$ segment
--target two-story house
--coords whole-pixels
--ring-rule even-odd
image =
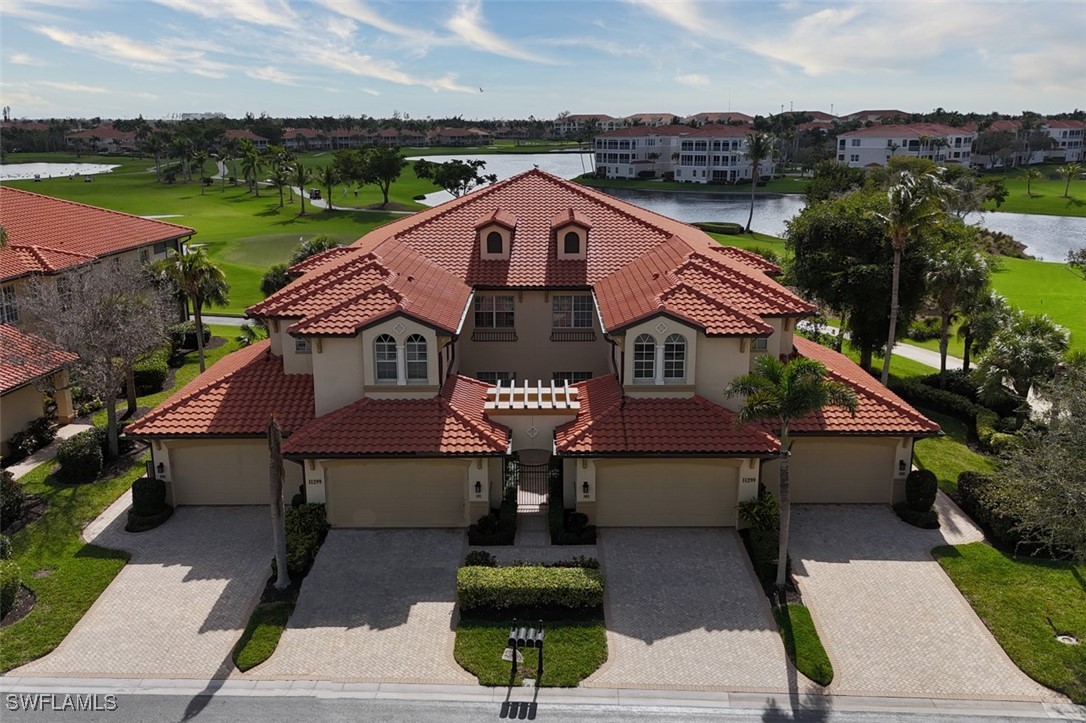
[[[58,283],[67,274],[104,259],[137,260],[142,263],[164,258],[170,250],[177,251],[185,240],[195,233],[191,228],[54,198],[0,185],[0,221],[8,241],[0,251],[0,321],[5,349],[0,365],[2,403],[0,440],[4,440],[42,414],[43,393],[33,383],[48,376],[55,382],[58,417],[63,421],[70,421],[72,407],[64,367],[72,360],[43,340],[16,330],[20,326],[19,300],[26,294],[26,285],[32,277],[47,283]]]
[[[674,165],[675,180],[681,182],[727,184],[750,181],[754,173],[753,165],[747,155],[748,146],[747,138],[751,131],[748,126],[706,125],[679,136]],[[774,167],[772,158],[765,158],[759,163],[758,176],[772,175]]]
[[[794,335],[797,321],[815,309],[775,280],[776,266],[746,251],[721,246],[702,231],[535,169],[376,229],[352,244],[309,259],[293,269],[296,280],[246,312],[269,325],[270,339],[225,358],[128,429],[129,434],[152,442],[153,461],[175,504],[266,504],[268,449],[264,431],[272,414],[282,425],[289,482],[303,487],[308,501],[325,503],[328,519],[337,527],[461,527],[484,515],[502,496],[506,457],[518,451],[559,458],[565,501],[602,526],[734,526],[737,502],[755,496],[760,483],[775,489],[780,443],[771,424],[737,426],[738,399],[724,396],[725,386],[762,354],[816,358],[860,397],[857,415],[825,409],[795,422],[791,495],[794,501],[888,503],[901,498],[915,438],[939,433],[937,427],[843,356]]]
[[[641,177],[657,176],[673,171],[680,137],[693,132],[693,128],[681,125],[655,126],[631,126],[602,133],[594,137],[595,170],[600,177],[610,178],[635,179]]]

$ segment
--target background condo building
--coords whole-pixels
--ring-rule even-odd
[[[972,130],[931,123],[917,123],[904,125],[883,125],[864,128],[838,135],[837,160],[851,167],[885,166],[891,157],[900,156],[930,159],[937,163],[971,163],[972,147],[977,134]]]

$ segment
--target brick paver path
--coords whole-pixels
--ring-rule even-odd
[[[448,683],[473,684],[477,679],[459,667],[453,660],[455,583],[456,571],[465,551],[465,536],[462,530],[421,529],[413,530],[331,530],[302,588],[298,604],[272,658],[249,673],[252,678],[313,678],[358,682]]]
[[[800,505],[793,508],[790,548],[797,579],[836,673],[830,689],[837,694],[1009,699],[1014,700],[1052,700],[1060,697],[1029,679],[1010,660],[929,552],[940,544],[962,544],[983,538],[980,532],[942,493],[937,504],[944,527],[940,530],[921,530],[900,521],[889,508],[881,506]]]
[[[767,600],[756,581],[740,539],[734,530],[612,528],[601,532],[600,552],[607,583],[606,619],[608,631],[609,660],[603,667],[584,682],[587,687],[713,689],[764,691],[806,690],[813,685],[789,664]]]
[[[267,507],[181,507],[170,520],[154,530],[136,534],[123,531],[130,493],[126,494],[83,531],[85,539],[103,547],[130,550],[132,558],[55,651],[10,673],[25,676],[225,678],[234,670],[230,655],[268,576],[272,548],[270,519]]]

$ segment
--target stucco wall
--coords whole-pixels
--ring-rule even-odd
[[[700,353],[697,359],[696,370],[696,388],[698,394],[713,402],[736,411],[743,400],[739,398],[726,399],[723,393],[724,388],[735,378],[749,371],[749,362],[750,339],[746,339],[745,350],[741,351],[742,343],[739,338],[727,337],[709,337],[699,334],[698,346]]]
[[[842,438],[826,437],[798,438],[793,442],[789,468],[791,502],[799,503],[892,503],[893,483],[901,438],[892,437]],[[771,460],[763,466],[762,481],[770,491],[778,495],[779,479],[779,461]]]
[[[321,416],[363,398],[364,392],[364,379],[361,372],[360,361],[362,353],[362,343],[359,336],[343,338],[325,338],[321,340],[321,350],[319,354],[314,347],[312,355],[314,386],[315,414]]]
[[[372,460],[326,460],[327,511],[330,523],[336,527],[459,527],[468,525],[467,485],[470,459],[376,459]]]
[[[437,334],[435,330],[406,317],[396,316],[362,331],[363,356],[362,361],[366,385],[397,387],[396,383],[383,382],[378,385],[376,378],[374,341],[378,336],[385,334],[395,339],[397,345],[404,345],[408,337],[415,334],[423,336],[427,345],[427,376],[426,385],[435,385],[440,383],[438,376],[438,360],[440,351],[437,341]],[[423,383],[411,380],[408,384],[398,387],[401,392]],[[396,330],[398,326],[404,330],[401,332]]]
[[[574,419],[575,415],[571,413],[545,413],[541,410],[536,415],[525,412],[514,414],[487,413],[488,419],[495,423],[509,427],[511,431],[511,451],[517,451],[527,449],[551,449],[553,445],[555,428]],[[528,432],[534,428],[535,432],[534,437]]]
[[[459,369],[461,374],[473,376],[482,371],[502,371],[515,372],[518,380],[549,381],[554,372],[591,372],[595,377],[609,373],[609,343],[603,338],[598,318],[593,311],[593,331],[597,334],[594,342],[559,342],[550,340],[552,329],[552,300],[555,293],[574,293],[533,291],[500,293],[477,291],[476,298],[489,295],[511,295],[514,299],[514,317],[517,342],[493,342],[471,341],[474,330],[474,307],[469,308],[458,344]]]
[[[681,396],[666,393],[669,389],[681,386],[691,387],[683,395],[691,395],[697,383],[699,336],[704,339],[694,328],[659,314],[623,331],[622,341],[624,356],[624,389],[628,396],[659,396],[661,388],[667,396]],[[648,334],[655,339],[657,350],[661,350],[667,337],[673,334],[680,334],[684,336],[687,344],[685,377],[684,381],[673,380],[660,385],[649,381],[636,381],[634,373],[634,349],[636,338],[642,334]],[[657,352],[656,361],[658,366],[662,357]],[[657,326],[662,326],[664,331],[657,330]]]
[[[595,504],[578,502],[578,509],[588,513],[595,524],[603,526],[735,526],[739,471],[742,459],[595,459]]]
[[[156,464],[160,461],[164,450],[168,457],[166,472],[175,505],[196,505],[269,504],[269,458],[266,440],[239,439],[221,440],[174,440],[164,442],[162,450],[156,450],[154,454]],[[288,461],[283,463],[285,472],[284,497],[288,504],[304,480],[301,465]]]
[[[0,444],[3,454],[7,453],[7,442],[12,435],[23,430],[27,424],[43,414],[44,406],[44,395],[32,384],[28,384],[0,397]]]

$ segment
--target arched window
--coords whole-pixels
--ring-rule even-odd
[[[652,381],[655,377],[655,353],[656,345],[655,340],[650,334],[641,334],[634,340],[634,381]]]
[[[679,334],[672,334],[665,339],[664,346],[664,359],[663,363],[664,379],[673,381],[685,379],[686,343],[685,337]]]
[[[427,381],[428,376],[427,363],[427,344],[424,337],[415,333],[406,339],[406,369],[408,381]]]
[[[564,236],[564,254],[580,254],[580,237],[578,233],[574,231],[569,231]]]
[[[499,254],[503,253],[503,237],[501,233],[497,231],[491,231],[486,238],[486,252],[489,254]]]
[[[375,339],[375,362],[376,378],[377,382],[397,381],[397,365],[395,340],[391,336],[382,334]]]

